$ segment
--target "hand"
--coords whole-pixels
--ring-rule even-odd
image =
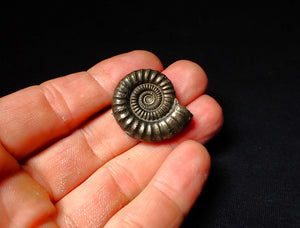
[[[204,143],[210,139],[222,125],[222,110],[213,98],[203,94],[207,85],[207,79],[205,73],[197,64],[183,60],[174,63],[164,70],[158,58],[147,51],[134,51],[102,61],[87,71],[73,74],[48,81],[38,86],[30,87],[4,97],[0,99],[0,227],[58,227],[178,227],[200,193],[209,172],[210,158],[206,150],[200,143]],[[121,78],[131,71],[143,68],[149,68],[161,71],[169,77],[173,84],[180,103],[188,107],[195,117],[184,132],[172,140],[163,143],[155,144],[140,142],[126,135],[113,118],[110,107],[113,90]]]

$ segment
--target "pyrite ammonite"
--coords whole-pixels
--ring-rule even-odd
[[[179,104],[176,98],[175,91],[171,82],[164,74],[155,70],[147,69],[141,69],[132,72],[125,76],[118,84],[114,92],[112,104],[113,115],[123,130],[132,137],[142,141],[151,142],[159,142],[173,137],[184,129],[192,119],[193,115],[183,106]]]

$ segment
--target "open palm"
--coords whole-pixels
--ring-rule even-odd
[[[212,137],[222,125],[222,110],[213,98],[203,94],[207,85],[207,79],[203,70],[196,64],[185,60],[177,61],[164,70],[158,58],[147,51],[134,51],[102,61],[86,72],[81,72],[48,81],[38,86],[33,86],[1,98],[0,105],[0,227],[174,227],[178,227],[200,193],[208,174],[210,166],[210,158],[206,150],[200,143],[204,143]],[[157,144],[140,142],[126,135],[115,121],[109,108],[114,89],[121,78],[130,72],[142,68],[149,68],[164,72],[173,83],[179,102],[187,107],[195,115],[186,130],[172,140]]]

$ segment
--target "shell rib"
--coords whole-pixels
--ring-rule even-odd
[[[130,136],[139,140],[149,142],[159,142],[173,137],[184,129],[191,120],[193,115],[183,106],[179,104],[176,98],[175,91],[171,82],[165,75],[157,71],[149,69],[140,69],[125,76],[118,84],[114,92],[112,103],[113,114],[122,129]]]

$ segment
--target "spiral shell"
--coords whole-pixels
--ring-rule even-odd
[[[139,140],[149,142],[159,142],[173,137],[184,129],[191,120],[193,115],[183,106],[179,104],[176,98],[175,91],[171,82],[165,75],[157,71],[149,69],[140,69],[125,76],[118,84],[114,92],[112,104],[113,115],[123,130],[129,135]]]

